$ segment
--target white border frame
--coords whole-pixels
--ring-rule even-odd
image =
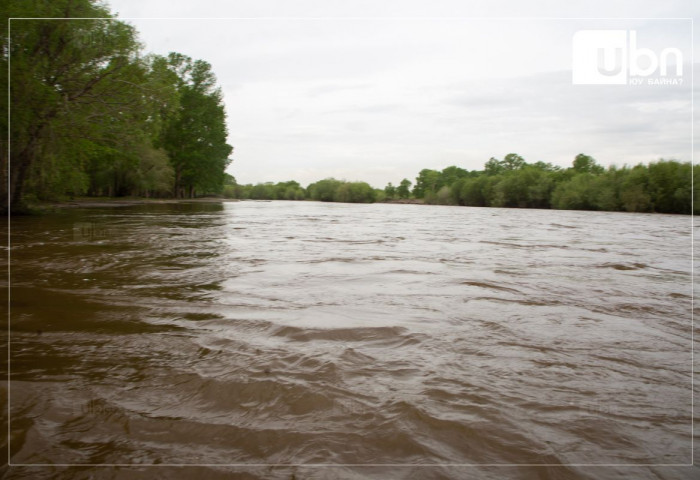
[[[10,159],[11,145],[11,102],[10,87],[11,55],[8,50],[7,103],[8,134],[7,168],[8,222],[7,245],[7,359],[8,363],[7,378],[7,449],[8,467],[214,467],[234,467],[238,468],[265,467],[307,467],[311,468],[324,467],[694,467],[694,461],[694,285],[694,215],[691,208],[691,367],[691,428],[690,433],[691,447],[690,464],[652,464],[625,464],[611,463],[599,464],[577,463],[571,464],[519,463],[515,464],[499,463],[478,464],[474,463],[408,463],[350,463],[346,464],[332,463],[281,464],[277,463],[212,463],[196,464],[192,463],[134,464],[127,463],[111,464],[95,464],[87,463],[73,464],[43,463],[37,464],[11,463],[11,305],[11,221],[10,208],[11,192]],[[691,79],[691,172],[694,172],[694,19],[689,17],[490,17],[336,17],[318,16],[320,17],[128,17],[124,18],[86,17],[69,18],[11,17],[7,19],[8,49],[11,37],[11,20],[101,20],[114,21],[151,20],[219,20],[227,21],[236,20],[344,20],[348,21],[367,20],[452,20],[456,21],[491,20],[598,20],[602,21],[619,20],[689,20],[691,29],[691,57],[690,61]],[[691,173],[691,203],[694,199],[694,181]]]

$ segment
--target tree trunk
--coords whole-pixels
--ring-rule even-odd
[[[16,212],[21,210],[23,206],[23,200],[24,188],[30,167],[34,157],[34,147],[35,141],[32,141],[27,147],[11,160],[10,169],[10,186],[9,198],[10,204],[3,209],[7,211],[8,207],[11,212]],[[2,200],[6,203],[6,198]]]
[[[6,214],[8,210],[11,212],[17,212],[21,210],[23,206],[23,197],[25,185],[31,165],[35,158],[37,147],[42,136],[50,119],[56,116],[57,109],[54,109],[45,114],[44,121],[35,126],[30,133],[27,143],[22,148],[17,146],[15,150],[15,154],[11,151],[8,159],[9,163],[9,194],[5,195],[0,201],[0,207]]]
[[[180,197],[180,188],[181,174],[181,170],[178,166],[175,170],[174,180],[173,193],[175,199],[179,199]]]
[[[7,145],[5,141],[0,141],[0,148],[3,148],[0,152],[0,209],[4,215],[7,213],[8,201],[8,164]]]

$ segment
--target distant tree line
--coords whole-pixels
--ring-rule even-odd
[[[485,165],[483,171],[469,171],[453,166],[440,171],[424,169],[419,174],[412,192],[414,197],[424,199],[425,203],[453,205],[522,208],[542,208],[690,214],[700,208],[692,197],[692,181],[694,173],[691,163],[671,160],[661,160],[645,165],[603,168],[590,156],[583,154],[576,155],[572,167],[565,169],[542,162],[530,164],[517,154],[508,154],[501,160],[491,158]]]
[[[11,139],[9,156],[6,134],[0,140],[0,201],[3,209],[21,209],[26,201],[58,199],[72,195],[123,196],[128,195],[189,197],[203,193],[220,193],[232,148],[228,144],[222,95],[209,63],[176,53],[163,56],[143,54],[134,27],[115,19],[106,7],[98,0],[62,0],[42,1],[6,0],[0,8],[3,17],[39,17],[44,19],[11,21],[11,35],[2,32],[2,63],[0,73],[3,87],[10,87],[10,123],[6,116],[0,116],[0,123]],[[7,96],[1,96],[3,109],[7,108]]]
[[[378,201],[384,201],[386,197],[384,191],[372,188],[367,182],[351,182],[329,178],[311,184],[304,188],[296,181],[291,181],[275,183],[270,182],[253,185],[240,185],[236,183],[234,178],[229,175],[224,188],[224,196],[228,198],[260,200],[311,200],[327,202],[362,203],[372,203]]]
[[[470,171],[453,165],[441,170],[421,169],[414,183],[405,178],[395,187],[391,182],[382,190],[374,189],[365,182],[348,182],[331,178],[312,183],[305,189],[296,181],[250,185],[239,185],[229,175],[223,194],[229,198],[267,200],[309,200],[360,203],[409,200],[430,204],[494,207],[593,210],[690,214],[700,212],[700,202],[692,198],[692,180],[700,178],[690,163],[671,160],[661,160],[645,165],[602,168],[591,156],[583,154],[576,155],[571,168],[563,168],[544,162],[528,163],[518,154],[508,154],[501,160],[493,158],[486,162],[483,169]]]

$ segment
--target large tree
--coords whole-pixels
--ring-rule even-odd
[[[67,181],[87,184],[88,180],[80,175],[91,156],[101,154],[100,149],[117,147],[125,138],[134,139],[139,137],[152,116],[149,110],[153,94],[143,87],[148,81],[148,68],[139,57],[139,46],[134,28],[113,18],[107,9],[94,0],[55,0],[51,2],[10,0],[4,4],[6,15],[16,17],[46,17],[37,19],[11,21],[10,35],[3,35],[3,64],[0,71],[6,72],[9,63],[10,117],[10,125],[5,125],[11,140],[9,159],[3,148],[3,171],[7,171],[6,162],[10,161],[9,182],[1,181],[0,202],[3,209],[21,207],[26,186],[31,175],[54,176],[54,181]],[[64,178],[56,178],[64,171]],[[46,179],[38,178],[35,183]]]
[[[233,149],[226,141],[227,134],[225,110],[220,89],[216,85],[216,78],[207,61],[195,60],[177,53],[171,53],[168,57],[168,64],[177,77],[177,88],[180,100],[178,110],[167,119],[162,138],[162,146],[167,151],[174,170],[173,194],[177,197],[193,197],[196,191],[205,192],[219,191],[223,186],[226,165],[230,163],[229,156]]]

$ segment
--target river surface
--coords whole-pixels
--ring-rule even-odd
[[[359,205],[300,202],[166,203],[128,207],[72,209],[46,216],[11,219],[11,289],[10,418],[12,478],[691,478],[700,471],[684,465],[692,463],[692,229],[690,216],[374,204]],[[90,463],[90,468],[59,466]]]

